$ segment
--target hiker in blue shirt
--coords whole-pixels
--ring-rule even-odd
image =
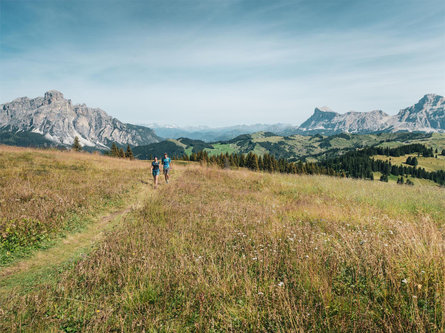
[[[154,157],[154,161],[152,163],[151,167],[151,171],[153,176],[154,184],[154,188],[157,188],[158,182],[158,177],[160,173],[160,169],[159,162],[157,158],[158,157]]]
[[[163,167],[163,171],[166,183],[168,184],[169,180],[169,174],[171,162],[171,160],[168,156],[167,153],[164,153],[164,156],[162,160]]]

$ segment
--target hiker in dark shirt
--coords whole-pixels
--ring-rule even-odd
[[[157,188],[158,182],[158,177],[160,173],[160,164],[157,158],[158,157],[155,157],[153,163],[152,161],[151,170],[153,176],[154,186],[154,188]]]

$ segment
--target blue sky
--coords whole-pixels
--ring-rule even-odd
[[[51,89],[58,89],[74,102],[102,108],[110,114],[126,122],[141,123],[157,122],[184,125],[222,125],[283,122],[299,124],[312,114],[314,107],[327,105],[337,112],[381,110],[391,114],[414,103],[426,93],[445,94],[445,0],[376,0],[370,1],[320,0],[268,1],[215,0],[199,1],[27,0],[0,0],[0,104],[21,96],[36,97]]]

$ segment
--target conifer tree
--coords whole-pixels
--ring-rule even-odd
[[[74,141],[72,147],[73,150],[78,152],[82,150],[82,147],[79,140],[78,136],[75,136]]]
[[[247,162],[246,160],[247,166],[248,168],[254,171],[258,171],[259,169],[258,161],[258,157],[257,155],[250,152],[247,157]]]
[[[130,146],[128,145],[130,144],[127,144],[127,148],[126,151],[125,156],[131,160],[134,160],[134,156]]]
[[[121,149],[120,147],[119,152],[119,157],[121,158],[125,158],[125,153],[122,147]]]
[[[111,148],[110,155],[113,157],[119,157],[119,150],[116,144],[114,143],[113,143]]]

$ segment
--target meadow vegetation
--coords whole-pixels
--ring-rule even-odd
[[[0,146],[0,266],[9,263],[18,257],[28,254],[35,248],[48,246],[54,238],[64,233],[78,229],[85,225],[91,215],[102,209],[119,204],[121,200],[136,184],[140,184],[141,175],[148,170],[147,164],[140,161],[118,161],[114,159],[92,154],[82,153],[50,151]]]
[[[445,170],[445,156],[437,154],[437,158],[435,157],[428,157],[418,156],[418,154],[407,154],[407,155],[396,157],[390,157],[383,155],[378,155],[372,156],[376,159],[390,162],[394,165],[398,165],[398,166],[402,165],[407,166],[406,161],[408,157],[416,157],[418,163],[418,167],[424,168],[426,171],[431,172],[442,170]]]
[[[171,183],[151,192],[142,208],[134,211],[89,254],[73,263],[60,274],[56,281],[38,286],[32,292],[24,292],[18,287],[0,300],[0,331],[151,331],[155,332],[290,331],[415,331],[422,332],[443,331],[445,327],[445,260],[445,193],[442,188],[429,186],[402,187],[395,184],[322,176],[274,174],[239,170],[227,170],[189,163],[175,166]]]

